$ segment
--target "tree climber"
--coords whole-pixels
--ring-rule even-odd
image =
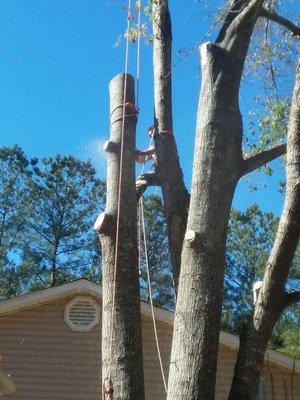
[[[136,163],[145,163],[150,160],[152,160],[152,164],[148,172],[140,175],[137,179],[136,186],[137,196],[140,197],[144,192],[148,186],[154,186],[158,185],[157,172],[156,174],[157,159],[154,146],[150,145],[148,149],[144,150],[136,150]],[[148,133],[151,138],[153,138],[155,130],[153,126],[148,129]]]

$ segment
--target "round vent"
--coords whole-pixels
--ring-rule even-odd
[[[91,330],[95,325],[99,323],[100,319],[100,310],[99,306],[94,299],[88,296],[77,296],[66,304],[65,311],[64,320],[73,331],[77,331],[86,332]]]

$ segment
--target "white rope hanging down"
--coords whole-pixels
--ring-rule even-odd
[[[148,282],[149,297],[151,309],[155,339],[160,367],[163,382],[165,391],[167,395],[167,384],[164,370],[163,365],[161,354],[159,342],[156,322],[154,310],[152,289],[150,273],[149,266],[147,246],[146,231],[145,225],[144,210],[143,199],[141,195],[139,202],[140,206],[140,210],[142,229],[143,238],[144,244],[145,262]]]
[[[139,107],[139,96],[140,76],[140,53],[141,25],[141,15],[142,1],[140,0],[138,3],[138,13],[137,32],[137,48],[136,67],[136,102],[137,110]]]
[[[128,0],[127,15],[127,19],[125,61],[125,77],[123,99],[122,121],[121,136],[120,161],[118,193],[117,216],[115,252],[115,258],[113,274],[113,288],[111,314],[111,320],[109,356],[108,376],[103,380],[102,398],[105,400],[106,394],[110,400],[113,396],[112,369],[113,347],[115,320],[116,281],[118,257],[119,239],[120,215],[123,166],[124,140],[125,123],[127,82],[129,51],[129,34],[131,14],[131,0]],[[138,215],[140,221],[142,226],[139,225],[139,230],[138,235],[140,240],[143,234],[144,249],[150,301],[154,332],[160,368],[165,391],[167,394],[167,385],[162,360],[158,336],[154,310],[150,273],[147,249],[146,229],[145,228],[144,213],[143,201],[142,196],[139,201],[140,205]],[[137,64],[136,71],[137,75],[136,98],[137,110],[139,105],[140,61],[140,45],[141,23],[141,2],[140,0],[138,12],[138,25]],[[141,257],[139,257],[139,271],[141,266]],[[153,136],[150,140],[149,147],[153,142]],[[141,174],[144,171],[145,163],[144,163]]]

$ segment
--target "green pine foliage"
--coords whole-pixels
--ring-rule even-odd
[[[24,250],[25,259],[37,265],[40,272],[39,278],[44,284],[54,286],[75,278],[82,275],[83,270],[92,265],[98,256],[94,242],[95,234],[92,229],[93,222],[95,218],[95,212],[103,202],[104,192],[104,183],[96,178],[96,173],[90,162],[83,162],[71,156],[65,157],[58,155],[54,158],[44,158],[39,164],[34,167],[34,173],[29,183],[29,192],[31,200],[30,209],[30,215]]]
[[[85,162],[70,156],[60,156],[45,158],[40,161],[36,159],[29,161],[19,147],[0,149],[0,204],[1,229],[0,278],[1,286],[0,297],[5,298],[18,294],[60,284],[79,277],[87,277],[91,280],[100,281],[101,250],[97,236],[93,229],[93,223],[98,213],[103,209],[105,188],[105,183],[96,177],[96,172],[90,162]]]
[[[254,204],[243,212],[236,210],[232,210],[227,241],[226,272],[225,276],[223,310],[222,317],[222,328],[230,332],[238,334],[246,327],[252,316],[253,310],[253,294],[252,287],[255,282],[262,279],[267,260],[272,248],[278,224],[278,219],[271,213],[262,212],[257,204]],[[271,348],[284,351],[292,355],[296,355],[295,350],[300,340],[296,341],[296,337],[299,332],[298,328],[300,321],[300,310],[299,306],[295,306],[285,311],[275,327],[269,344]],[[295,256],[292,270],[287,285],[287,290],[299,290],[300,286],[300,247]]]
[[[28,182],[31,176],[31,165],[22,150],[17,146],[10,148],[4,147],[0,149],[0,161],[1,165],[0,172],[0,297],[5,298],[22,292],[21,283],[19,278],[20,274],[18,267],[18,262],[21,256],[21,250],[24,234],[26,230],[26,222],[28,214],[29,203],[28,188]]]
[[[168,309],[174,309],[174,288],[169,255],[166,218],[164,213],[164,209],[161,197],[154,195],[144,196],[144,208],[146,235],[151,284],[154,302],[157,306],[161,306]],[[141,296],[145,301],[149,301],[149,293],[144,248],[140,246],[141,256],[140,285],[141,283]]]
[[[96,173],[90,162],[85,162],[72,157],[59,155],[38,160],[35,158],[29,161],[20,147],[0,148],[0,300],[26,292],[61,284],[77,278],[84,277],[90,281],[101,282],[101,249],[99,239],[93,228],[93,223],[98,214],[103,210],[105,201],[105,183],[97,178]],[[226,266],[222,320],[222,328],[237,335],[246,326],[253,311],[253,298],[252,289],[254,282],[262,278],[265,266],[273,244],[279,219],[271,213],[262,212],[256,203],[244,211],[232,210],[227,243]],[[163,204],[160,196],[153,194],[144,197],[144,210],[148,257],[154,303],[170,310],[174,309],[175,297],[168,246],[167,227]],[[271,347],[299,357],[299,339],[300,309],[298,305],[285,311],[275,328],[270,343]],[[142,232],[140,238],[140,283],[142,300],[149,301],[149,292]],[[300,290],[300,248],[294,260],[287,286],[288,290]]]

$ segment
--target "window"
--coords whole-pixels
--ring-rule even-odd
[[[90,331],[93,327],[99,323],[100,319],[100,308],[96,301],[92,297],[88,296],[76,296],[66,304],[65,308],[64,319],[66,323],[73,331],[86,332]]]

